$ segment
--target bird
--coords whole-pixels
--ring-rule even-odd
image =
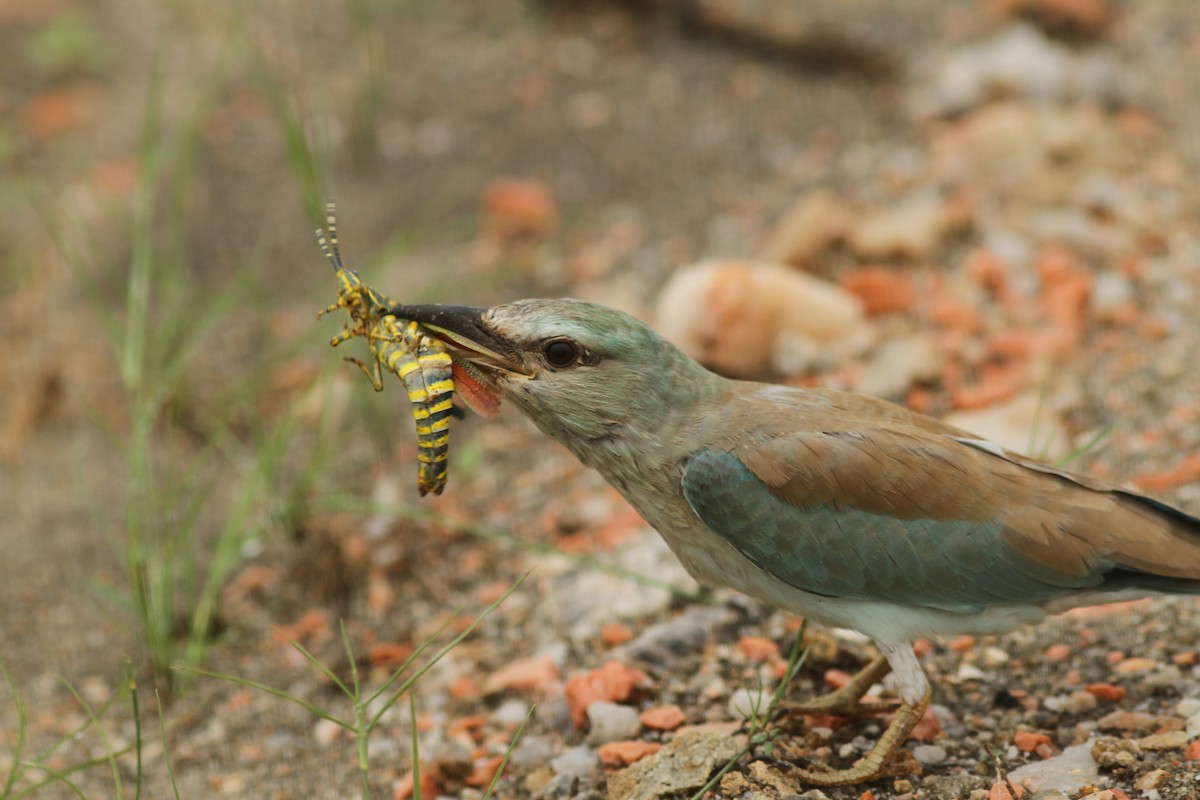
[[[863,783],[906,771],[902,746],[931,703],[931,686],[912,648],[919,637],[1001,633],[1075,607],[1162,594],[1200,594],[1200,520],[1158,500],[1024,457],[951,425],[872,396],[830,389],[793,387],[728,379],[706,369],[636,318],[612,308],[570,299],[530,299],[484,308],[449,305],[397,305],[389,313],[420,323],[449,346],[464,396],[509,401],[546,434],[604,477],[658,531],[689,573],[704,586],[732,588],[773,606],[829,625],[858,631],[873,640],[881,653],[845,686],[829,695],[796,704],[800,712],[850,713],[869,708],[860,698],[890,671],[900,704],[887,727],[866,755],[845,769],[814,764],[797,775],[815,786]]]

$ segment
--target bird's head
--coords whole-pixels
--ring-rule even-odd
[[[400,318],[417,321],[449,345],[456,363],[486,390],[513,402],[546,433],[578,453],[600,442],[656,429],[689,395],[681,394],[716,377],[688,358],[644,324],[625,313],[601,305],[566,299],[522,300],[490,308],[430,305],[395,305],[388,311]]]

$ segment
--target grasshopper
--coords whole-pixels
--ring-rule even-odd
[[[357,365],[376,391],[383,391],[383,370],[394,373],[403,383],[411,405],[418,438],[418,488],[421,495],[442,493],[447,481],[450,417],[455,415],[453,363],[445,345],[417,323],[401,319],[386,312],[395,303],[390,298],[366,285],[355,271],[344,266],[338,244],[334,202],[326,204],[326,223],[328,235],[318,227],[316,234],[321,250],[334,268],[338,287],[338,301],[317,314],[318,318],[345,308],[350,314],[350,323],[329,342],[334,347],[357,336],[367,339],[372,356],[370,366],[353,356],[345,359]]]

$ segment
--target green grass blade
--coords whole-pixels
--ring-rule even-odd
[[[351,673],[353,691],[349,696],[357,702],[361,696],[361,690],[357,662],[354,652],[349,640],[343,620],[339,620],[340,633],[343,645],[348,658],[349,666]]]
[[[419,754],[419,742],[417,717],[415,709],[415,700],[412,694],[409,695],[410,717],[411,747],[411,753],[413,777],[413,800],[422,800],[421,773]]]
[[[484,795],[483,800],[490,800],[501,777],[510,759],[511,755],[530,720],[536,708],[536,704],[530,707],[525,717],[516,730],[513,737],[505,751],[502,759]]]
[[[245,678],[211,671],[199,668],[176,665],[173,669],[198,675],[231,682],[241,686],[254,689],[290,702],[307,710],[319,718],[327,720],[350,732],[354,732],[355,728],[353,723],[341,719],[303,699],[286,691],[260,682]]]
[[[489,605],[459,634],[447,644],[435,653],[433,657],[415,673],[394,689],[391,696],[371,720],[367,730],[373,730],[378,724],[382,717],[401,696],[406,692],[430,669],[474,631],[476,627],[502,603],[525,581],[530,573],[526,573],[515,581],[502,595]],[[378,691],[373,697],[378,696]]]
[[[13,795],[12,800],[28,796],[37,790],[53,784],[65,784],[80,800],[88,800],[86,796],[78,785],[69,779],[69,775],[75,772],[103,762],[107,758],[101,758],[60,771],[55,770],[42,764],[26,763],[26,767],[35,768],[48,774],[48,778]]]
[[[446,631],[461,612],[463,607],[459,606],[439,628],[424,641],[396,668],[385,682],[368,697],[366,701],[367,706],[374,703],[379,697],[387,693],[391,687],[395,684],[412,663],[424,652],[432,647],[437,638]]]
[[[13,754],[13,762],[0,793],[0,797],[8,797],[11,792],[20,773],[21,757],[26,743],[27,719],[23,697],[18,688],[4,661],[0,658],[0,675],[8,686],[12,695],[17,717],[17,739]]]
[[[156,690],[155,695],[159,719],[159,732],[163,747],[164,758],[168,775],[175,800],[181,800],[179,791],[170,754],[169,745],[162,707],[161,698]]]
[[[1071,451],[1055,464],[1059,467],[1065,467],[1100,446],[1119,427],[1119,423],[1112,423],[1100,429],[1081,445]]]
[[[135,799],[140,800],[142,791],[143,773],[143,746],[140,710],[136,679],[135,679],[131,662],[127,657],[125,661],[126,679],[126,686],[130,695],[135,733],[135,753],[136,757],[135,778]]]
[[[92,725],[98,732],[105,751],[105,755],[102,760],[108,763],[112,772],[116,799],[120,800],[123,796],[123,786],[118,765],[116,759],[118,753],[113,750],[108,736],[100,722],[100,717],[86,700],[73,685],[64,680],[64,685],[84,710]],[[124,748],[121,752],[128,752],[132,746]],[[106,702],[104,710],[109,706]]]

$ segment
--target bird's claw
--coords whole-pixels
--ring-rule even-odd
[[[879,765],[871,764],[869,757],[861,758],[848,768],[835,769],[822,762],[811,761],[808,767],[799,769],[792,773],[802,781],[818,786],[833,787],[870,782],[884,778],[917,775],[921,774],[923,770],[922,764],[907,750],[899,749],[889,753]]]

